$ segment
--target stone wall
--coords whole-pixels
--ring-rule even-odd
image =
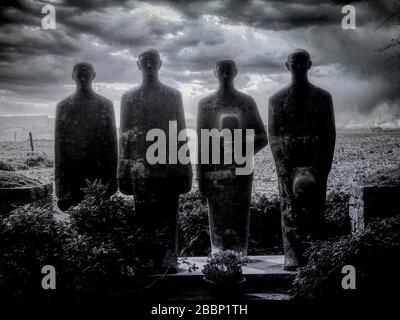
[[[14,188],[0,188],[0,210],[1,214],[9,214],[13,210],[20,206],[29,204],[35,207],[43,206],[52,202],[52,195],[53,187],[52,183],[48,183],[43,185],[37,186]]]
[[[374,218],[379,218],[388,217],[400,214],[400,183],[387,181],[383,183],[378,182],[367,184],[353,184],[350,189],[349,212],[352,232],[363,231],[370,220]]]

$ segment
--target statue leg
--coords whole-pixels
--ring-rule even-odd
[[[251,188],[251,180],[250,183],[246,182],[229,186],[221,186],[218,192],[214,192],[207,196],[209,212],[209,221],[211,244],[212,253],[224,250],[233,250],[247,255],[250,218]]]
[[[310,216],[308,228],[307,233],[309,234],[309,238],[314,239],[320,239],[324,236],[325,216],[326,197],[327,181],[327,176],[325,177],[319,177],[316,188],[315,197],[315,201],[313,201],[310,211]]]
[[[82,201],[84,197],[83,191],[80,189],[86,186],[85,182],[81,182],[81,178],[75,178],[75,180],[73,176],[69,179],[56,179],[55,181],[57,197],[58,197],[57,201],[57,205],[59,209],[63,211],[67,211],[71,207],[76,205]]]
[[[281,205],[281,220],[282,230],[283,246],[285,258],[284,263],[284,270],[291,271],[297,270],[300,266],[304,265],[304,259],[303,255],[304,251],[304,241],[301,221],[299,216],[300,212],[292,193],[292,182],[290,177],[279,177],[279,186]]]
[[[145,192],[147,193],[135,195],[136,223],[138,228],[141,228],[148,237],[155,242],[150,244],[152,252],[144,252],[145,256],[152,260],[154,270],[166,271],[167,267],[170,272],[175,271],[176,267],[176,260],[178,252],[177,220],[178,216],[178,210],[179,194],[175,193],[159,192]]]

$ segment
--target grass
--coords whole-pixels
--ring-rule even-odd
[[[328,191],[348,193],[349,184],[354,181],[361,181],[370,175],[383,169],[394,169],[399,167],[400,151],[400,132],[372,132],[370,133],[338,133],[337,138],[335,152],[332,168],[328,181]],[[34,167],[27,166],[27,160],[30,149],[29,141],[21,141],[19,142],[0,142],[0,171],[2,166],[12,165],[17,171],[22,169],[22,173],[33,177],[50,181],[54,178],[52,170],[44,160],[41,165]],[[267,197],[278,195],[278,187],[275,167],[269,145],[255,156],[255,165],[253,189],[253,194],[255,198],[264,193]],[[35,150],[36,154],[46,155],[48,161],[52,162],[53,158],[53,141],[45,140],[35,140]]]

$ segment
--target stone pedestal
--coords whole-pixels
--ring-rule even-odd
[[[242,286],[240,292],[229,297],[230,301],[263,301],[290,300],[292,297],[289,292],[291,288],[293,280],[298,272],[283,271],[284,255],[270,255],[266,256],[247,256],[250,260],[249,264],[243,268],[243,275],[247,280]],[[207,262],[207,257],[183,257],[179,259],[197,267],[195,271],[188,272],[187,263],[180,263],[178,273],[165,275],[159,274],[152,275],[149,280],[151,282],[156,278],[162,276],[163,280],[158,282],[149,295],[151,299],[159,298],[171,301],[204,301],[216,299],[211,286],[203,280],[204,276],[201,271]],[[227,297],[219,295],[218,299],[226,299]]]

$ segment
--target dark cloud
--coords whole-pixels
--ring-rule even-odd
[[[278,0],[240,0],[210,1],[196,0],[192,1],[182,0],[156,0],[153,2],[169,5],[175,8],[184,14],[189,18],[196,19],[203,15],[215,15],[220,17],[224,17],[227,21],[231,21],[260,28],[265,28],[271,30],[279,30],[294,29],[318,25],[338,24],[341,20],[342,16],[341,11],[342,6],[347,4],[369,6],[374,13],[376,19],[386,16],[391,9],[390,1],[380,0],[376,1],[370,0],[346,1],[336,0],[288,0],[284,1]],[[371,17],[369,14],[366,16],[358,16],[359,23],[365,23],[370,22]]]
[[[99,11],[104,10],[111,7],[126,7],[130,0],[87,0],[83,1],[79,0],[64,0],[62,3],[63,6],[68,7],[72,7],[78,9],[82,11]]]
[[[135,62],[138,55],[151,46],[159,50],[164,62],[161,72],[163,81],[183,89],[188,112],[194,113],[198,98],[216,87],[217,83],[212,72],[217,60],[225,58],[235,59],[239,69],[237,86],[255,97],[260,105],[265,104],[269,95],[288,81],[289,77],[284,65],[288,53],[295,48],[302,47],[310,51],[314,65],[310,72],[311,80],[333,92],[337,114],[352,112],[367,114],[385,104],[393,108],[398,108],[400,85],[397,61],[375,51],[399,35],[394,23],[386,24],[379,30],[373,31],[394,9],[394,2],[382,0],[372,1],[294,0],[290,1],[266,0],[208,0],[174,1],[92,0],[88,1],[68,0],[55,2],[58,29],[45,31],[40,29],[42,16],[41,8],[50,2],[44,0],[4,1],[0,5],[0,84],[2,88],[0,106],[0,114],[12,113],[12,106],[20,112],[26,112],[29,99],[36,103],[35,112],[47,103],[48,107],[43,107],[43,112],[48,112],[55,103],[73,90],[73,82],[70,75],[73,65],[80,61],[89,61],[95,65],[100,90],[114,101],[118,101],[123,91],[140,82],[140,75]],[[357,20],[357,30],[342,30],[341,25],[341,9],[346,3],[356,6]]]

